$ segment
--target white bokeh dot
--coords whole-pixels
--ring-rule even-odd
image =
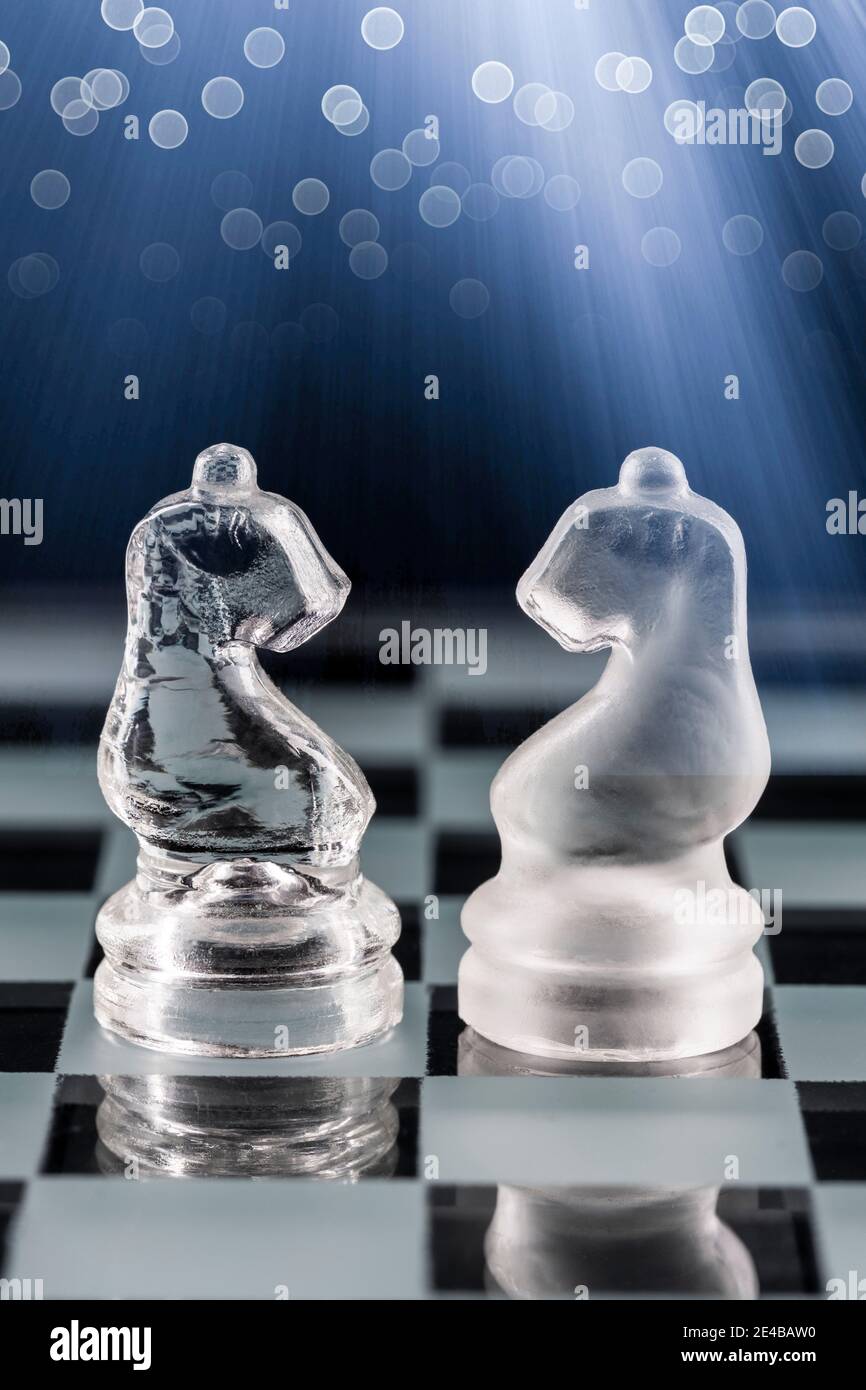
[[[824,114],[832,116],[841,116],[849,110],[853,102],[853,90],[847,82],[840,78],[830,78],[822,81],[816,89],[816,103],[818,107]]]
[[[244,93],[240,83],[228,76],[221,75],[210,79],[205,85],[202,91],[202,104],[206,112],[216,119],[229,119],[238,114],[244,103]]]
[[[176,30],[166,43],[157,47],[150,47],[140,44],[138,45],[141,56],[150,64],[156,66],[166,66],[176,60],[181,50],[181,43],[179,35]]]
[[[137,41],[142,47],[159,48],[170,41],[174,32],[174,24],[171,15],[161,7],[149,6],[139,12],[134,21],[132,28]]]
[[[12,69],[7,67],[4,71],[0,72],[0,111],[10,109],[15,106],[21,97],[22,89],[21,81]]]
[[[513,73],[504,63],[497,61],[487,61],[477,67],[473,73],[471,81],[472,88],[476,96],[485,103],[494,104],[507,100],[513,91],[514,83]]]
[[[543,168],[539,162],[530,156],[520,156],[509,155],[499,158],[491,172],[491,182],[502,197],[524,199],[533,197],[541,192],[544,186],[545,176]]]
[[[462,196],[461,202],[462,210],[471,221],[484,222],[493,218],[499,209],[500,203],[500,197],[496,190],[489,183],[472,183]]]
[[[684,23],[685,34],[696,43],[706,45],[714,45],[720,41],[725,33],[726,23],[724,14],[713,5],[702,4],[693,8],[686,16]]]
[[[30,191],[33,202],[38,206],[46,210],[55,210],[63,206],[69,199],[71,190],[69,181],[65,174],[55,169],[45,169],[36,174],[31,181]]]
[[[263,231],[263,225],[260,217],[251,208],[237,207],[225,213],[220,226],[220,233],[224,242],[234,250],[250,250],[260,242]]]
[[[35,252],[17,259],[10,266],[7,277],[10,288],[19,298],[28,299],[39,297],[51,291],[59,281],[60,275],[59,265],[53,257],[43,252]]]
[[[338,84],[328,89],[322,97],[321,108],[324,115],[331,123],[339,127],[349,127],[360,117],[365,108],[359,92],[354,88],[346,84]]]
[[[824,131],[812,128],[801,133],[795,142],[794,151],[797,160],[805,167],[811,169],[817,169],[825,167],[832,160],[835,148],[832,138]]]
[[[622,172],[622,183],[627,192],[634,198],[645,199],[655,196],[663,185],[663,172],[657,162],[647,157],[638,157],[628,162]]]
[[[118,31],[127,31],[133,29],[136,20],[144,9],[143,0],[101,0],[101,15],[105,23],[111,28]]]
[[[283,37],[277,30],[267,27],[259,27],[248,33],[244,41],[244,54],[248,62],[257,68],[266,69],[277,65],[283,58],[285,51],[285,43]]]
[[[370,175],[372,180],[378,187],[386,191],[396,191],[404,187],[409,181],[412,175],[412,163],[402,150],[390,148],[378,152],[370,162]]]
[[[653,75],[651,65],[642,57],[631,56],[623,59],[616,68],[615,76],[617,84],[622,90],[632,95],[639,94],[648,89],[652,81]]]
[[[364,17],[361,24],[361,33],[364,40],[371,48],[381,51],[390,50],[400,43],[404,34],[404,23],[400,14],[391,7],[379,6],[369,11]]]
[[[697,75],[708,71],[714,60],[715,50],[713,45],[704,43],[697,43],[686,35],[678,40],[674,50],[674,60],[681,71],[691,75]]]
[[[11,52],[6,42],[0,41],[0,75],[8,69],[11,59]]]
[[[177,148],[186,141],[188,134],[188,123],[182,113],[171,109],[166,109],[156,113],[151,119],[148,126],[148,131],[152,142],[160,148],[168,150]]]
[[[95,130],[99,122],[99,111],[86,100],[82,99],[70,103],[66,108],[61,119],[67,132],[78,137],[87,136]]]
[[[764,238],[764,231],[759,221],[753,217],[745,214],[739,214],[732,217],[723,225],[722,238],[725,248],[733,255],[742,257],[754,254],[762,245]]]
[[[146,278],[156,283],[163,283],[175,277],[180,269],[180,257],[175,247],[166,242],[158,242],[145,247],[140,256],[139,262],[141,271]]]
[[[351,250],[349,257],[350,270],[360,279],[369,280],[377,279],[386,271],[388,264],[388,256],[386,250],[375,240],[358,242]]]
[[[544,199],[551,208],[559,212],[566,212],[572,210],[580,201],[581,191],[577,180],[567,174],[558,174],[551,177],[547,182],[544,188]]]
[[[596,82],[605,90],[611,92],[621,91],[616,75],[620,63],[626,59],[627,55],[618,51],[611,51],[602,55],[598,60],[595,66],[594,73]]]
[[[671,266],[680,256],[682,247],[680,238],[673,229],[665,227],[657,227],[645,232],[641,242],[641,252],[645,260],[654,267],[665,268]]]
[[[801,293],[813,290],[820,284],[823,278],[823,264],[818,256],[806,250],[797,250],[786,257],[782,265],[782,278],[791,289]]]
[[[53,110],[62,118],[74,103],[83,103],[86,108],[92,105],[92,98],[90,90],[84,79],[76,76],[70,76],[59,79],[52,87],[50,94],[50,103]]]
[[[769,0],[744,0],[737,13],[736,24],[741,33],[750,39],[759,40],[767,37],[774,31],[776,22],[776,12]]]
[[[549,132],[558,133],[564,131],[572,124],[575,114],[574,103],[568,95],[562,92],[550,90],[538,98],[535,111],[536,124]]]
[[[775,28],[779,40],[788,47],[799,48],[808,45],[815,36],[817,26],[813,13],[801,6],[792,6],[783,10],[777,17]]]
[[[449,293],[449,303],[454,313],[463,319],[475,319],[485,313],[490,304],[490,294],[483,282],[474,278],[464,278],[454,284]]]
[[[750,83],[744,92],[744,103],[747,111],[761,121],[770,121],[783,115],[787,101],[787,94],[779,81],[769,77],[760,77]]]
[[[439,159],[440,145],[439,139],[430,134],[428,128],[419,128],[411,131],[406,135],[402,143],[402,150],[413,165],[422,167],[436,163]]]
[[[715,8],[722,14],[725,20],[725,27],[724,42],[737,43],[743,36],[736,23],[740,0],[716,0]]]
[[[99,110],[112,109],[123,100],[124,86],[119,73],[111,69],[96,68],[85,74],[83,81],[89,90],[91,104]]]
[[[333,122],[335,129],[342,135],[348,137],[354,137],[363,133],[369,125],[370,119],[370,114],[367,107],[362,105],[360,112],[355,119],[346,123]]]
[[[328,206],[330,199],[330,195],[327,185],[322,181],[316,178],[307,178],[298,182],[295,186],[292,193],[292,201],[297,210],[306,216],[313,216],[321,214]]]
[[[422,218],[430,227],[443,228],[452,225],[459,217],[462,209],[461,200],[453,189],[443,186],[433,186],[423,192],[419,201],[419,211]]]
[[[349,211],[342,217],[339,226],[339,235],[343,242],[351,248],[363,242],[377,242],[380,232],[380,224],[378,219],[370,210],[358,208]]]
[[[857,217],[852,213],[846,210],[840,210],[830,214],[823,223],[822,232],[823,238],[826,244],[833,249],[841,251],[851,251],[859,244],[862,236],[862,225]]]
[[[216,176],[211,183],[211,198],[215,205],[223,211],[228,211],[234,208],[249,205],[253,195],[253,185],[248,176],[240,171],[226,170]]]
[[[513,101],[513,108],[516,115],[524,124],[531,126],[538,126],[536,111],[537,104],[540,98],[548,93],[550,89],[546,84],[535,82],[523,85],[515,94]]]

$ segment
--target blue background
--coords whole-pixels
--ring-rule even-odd
[[[746,533],[753,599],[780,612],[848,603],[863,576],[866,538],[827,535],[826,500],[866,486],[862,467],[865,251],[833,252],[821,240],[824,217],[841,208],[864,218],[864,10],[859,0],[820,0],[817,38],[804,50],[741,38],[726,72],[686,76],[671,56],[690,4],[675,0],[593,0],[586,12],[567,0],[394,0],[407,25],[398,48],[376,53],[360,37],[365,0],[292,0],[287,14],[264,0],[167,0],[183,47],[170,66],[148,64],[131,34],[111,31],[100,19],[98,0],[2,2],[0,30],[24,87],[20,102],[0,115],[2,326],[4,330],[2,496],[44,497],[45,543],[0,542],[0,566],[7,583],[119,583],[124,543],[133,523],[159,496],[187,485],[196,452],[221,438],[247,446],[258,459],[261,483],[298,501],[363,594],[435,598],[454,585],[508,591],[565,506],[589,487],[611,484],[626,453],[651,442],[680,454],[692,484],[734,513]],[[502,154],[532,154],[550,174],[573,174],[583,193],[574,212],[557,213],[541,198],[504,200],[493,221],[430,229],[417,213],[431,170],[419,169],[401,192],[385,193],[370,181],[369,160],[433,114],[440,120],[441,160],[459,160],[482,182]],[[760,75],[780,78],[795,108],[777,159],[754,147],[678,147],[663,128],[663,110],[677,96],[728,107]],[[210,184],[228,168],[247,173],[263,223],[287,218],[301,229],[304,247],[288,272],[277,272],[262,251],[234,252],[222,241]],[[488,58],[509,64],[517,86],[537,80],[571,95],[575,122],[560,135],[522,125],[510,104],[484,105],[471,92],[471,72]],[[414,286],[392,272],[368,283],[353,276],[337,224],[355,206],[375,211],[387,250],[415,242],[429,253],[429,272]],[[99,66],[118,67],[130,77],[131,95],[85,139],[68,135],[48,101],[54,81]],[[594,79],[595,61],[610,48],[649,59],[653,84],[639,96],[605,92]],[[270,344],[272,330],[324,302],[340,317],[336,337],[286,354]],[[372,115],[366,133],[344,138],[321,115],[322,93],[342,81],[358,87]],[[22,301],[6,287],[5,268],[35,250],[56,258],[61,280],[45,297]],[[204,82],[223,72],[243,83],[246,104],[234,120],[212,120],[200,104]],[[825,277],[817,291],[797,295],[781,279],[781,261],[799,247],[821,255]],[[657,159],[665,175],[659,196],[638,202],[622,188],[622,166],[640,154]],[[258,71],[243,58],[243,38],[260,24],[284,34],[287,54],[276,68]],[[757,255],[732,257],[720,239],[725,220],[742,212],[758,218],[766,235]],[[831,131],[837,152],[825,170],[806,170],[793,157],[795,135],[813,125]],[[658,223],[676,229],[684,249],[672,268],[653,268],[641,257],[641,235]],[[467,275],[487,284],[491,306],[479,320],[461,320],[449,308],[450,286]],[[187,115],[190,137],[179,150],[162,151],[147,136],[148,118],[165,107]],[[43,167],[65,171],[73,194],[57,212],[34,206],[29,181]],[[151,242],[171,242],[181,257],[180,273],[163,285],[142,276],[139,255]],[[824,77],[842,76],[854,87],[854,108],[835,120],[817,111],[814,89]],[[304,218],[292,205],[292,187],[306,176],[325,180],[332,200],[322,216]],[[190,307],[207,294],[227,304],[226,330],[206,338],[191,325]],[[140,376],[141,400],[123,399],[125,374]],[[441,400],[424,400],[424,377],[440,376]],[[740,376],[740,401],[724,400],[726,374]],[[574,270],[575,244],[590,247],[590,270]],[[128,113],[142,121],[138,142],[122,138]],[[112,327],[131,318],[143,326],[132,334]]]

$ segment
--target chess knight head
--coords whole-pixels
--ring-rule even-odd
[[[623,462],[617,486],[587,492],[564,513],[544,546],[517,584],[517,597],[521,607],[568,651],[590,652],[613,646],[630,648],[638,639],[666,621],[688,622],[719,634],[737,633],[745,619],[745,550],[738,526],[726,512],[690,489],[682,462],[669,452],[651,447],[635,451]]]
[[[255,463],[246,449],[219,443],[197,457],[190,488],[159,501],[133,530],[127,553],[127,587],[131,619],[149,631],[195,634],[217,647],[232,642],[284,652],[300,645],[339,614],[349,593],[350,581],[324,548],[306,514],[284,498],[258,489]]]

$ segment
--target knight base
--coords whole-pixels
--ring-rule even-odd
[[[330,879],[271,862],[237,860],[211,865],[171,863],[171,881],[155,885],[139,859],[139,876],[108,900],[97,917],[97,935],[106,955],[95,976],[94,1007],[99,1025],[141,1046],[174,1053],[231,1057],[287,1057],[337,1051],[374,1041],[390,1031],[402,1018],[403,976],[390,950],[401,929],[398,910],[382,891],[355,872]]]
[[[758,960],[750,954],[729,973],[709,979],[686,976],[666,982],[629,981],[615,972],[602,979],[598,972],[510,969],[499,961],[491,968],[473,947],[464,956],[460,967],[459,1016],[484,1037],[502,1047],[542,1058],[613,1062],[669,1061],[721,1051],[743,1040],[761,1019],[764,976]]]
[[[752,949],[764,929],[764,920],[756,900],[732,882],[722,861],[708,852],[678,880],[651,880],[640,865],[590,873],[581,867],[550,870],[529,886],[501,874],[479,887],[463,907],[462,926],[472,944],[460,962],[458,1002],[459,1016],[479,1034],[502,1047],[539,1057],[616,1063],[670,1061],[719,1052],[745,1038],[760,1020],[763,1003],[763,970]],[[714,920],[706,905],[717,901],[712,892],[696,903],[693,920],[681,921],[678,895],[694,873],[717,891],[726,909],[722,920]],[[533,926],[532,952],[524,948],[528,922]],[[607,879],[615,873],[616,905]]]

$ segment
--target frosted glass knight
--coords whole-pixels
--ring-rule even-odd
[[[400,1021],[403,977],[390,951],[401,926],[395,904],[360,873],[357,855],[376,802],[358,765],[271,683],[258,664],[256,647],[285,653],[301,645],[340,613],[350,588],[348,578],[328,555],[304,513],[283,498],[258,489],[254,461],[244,449],[219,444],[198,456],[190,488],[161,500],[134,529],[127,552],[128,629],[123,664],[100,742],[99,782],[109,806],[139,837],[137,876],[103,906],[96,929],[106,955],[95,979],[95,1012],[102,1025],[144,1045],[180,1052],[259,1056],[329,1051],[371,1041]]]
[[[459,1013],[478,1032],[505,1047],[542,1056],[574,1056],[576,1051],[598,1059],[669,1059],[717,1051],[745,1037],[762,1015],[762,971],[752,949],[764,926],[756,898],[733,884],[724,859],[723,838],[750,814],[768,780],[770,762],[767,735],[749,661],[746,628],[746,557],[739,528],[723,510],[690,490],[681,461],[665,451],[647,447],[626,458],[617,486],[590,492],[568,509],[517,587],[519,605],[570,653],[611,650],[603,675],[590,692],[535,733],[507,759],[492,784],[491,807],[502,844],[502,868],[467,900],[461,920],[471,945],[460,966]]]

